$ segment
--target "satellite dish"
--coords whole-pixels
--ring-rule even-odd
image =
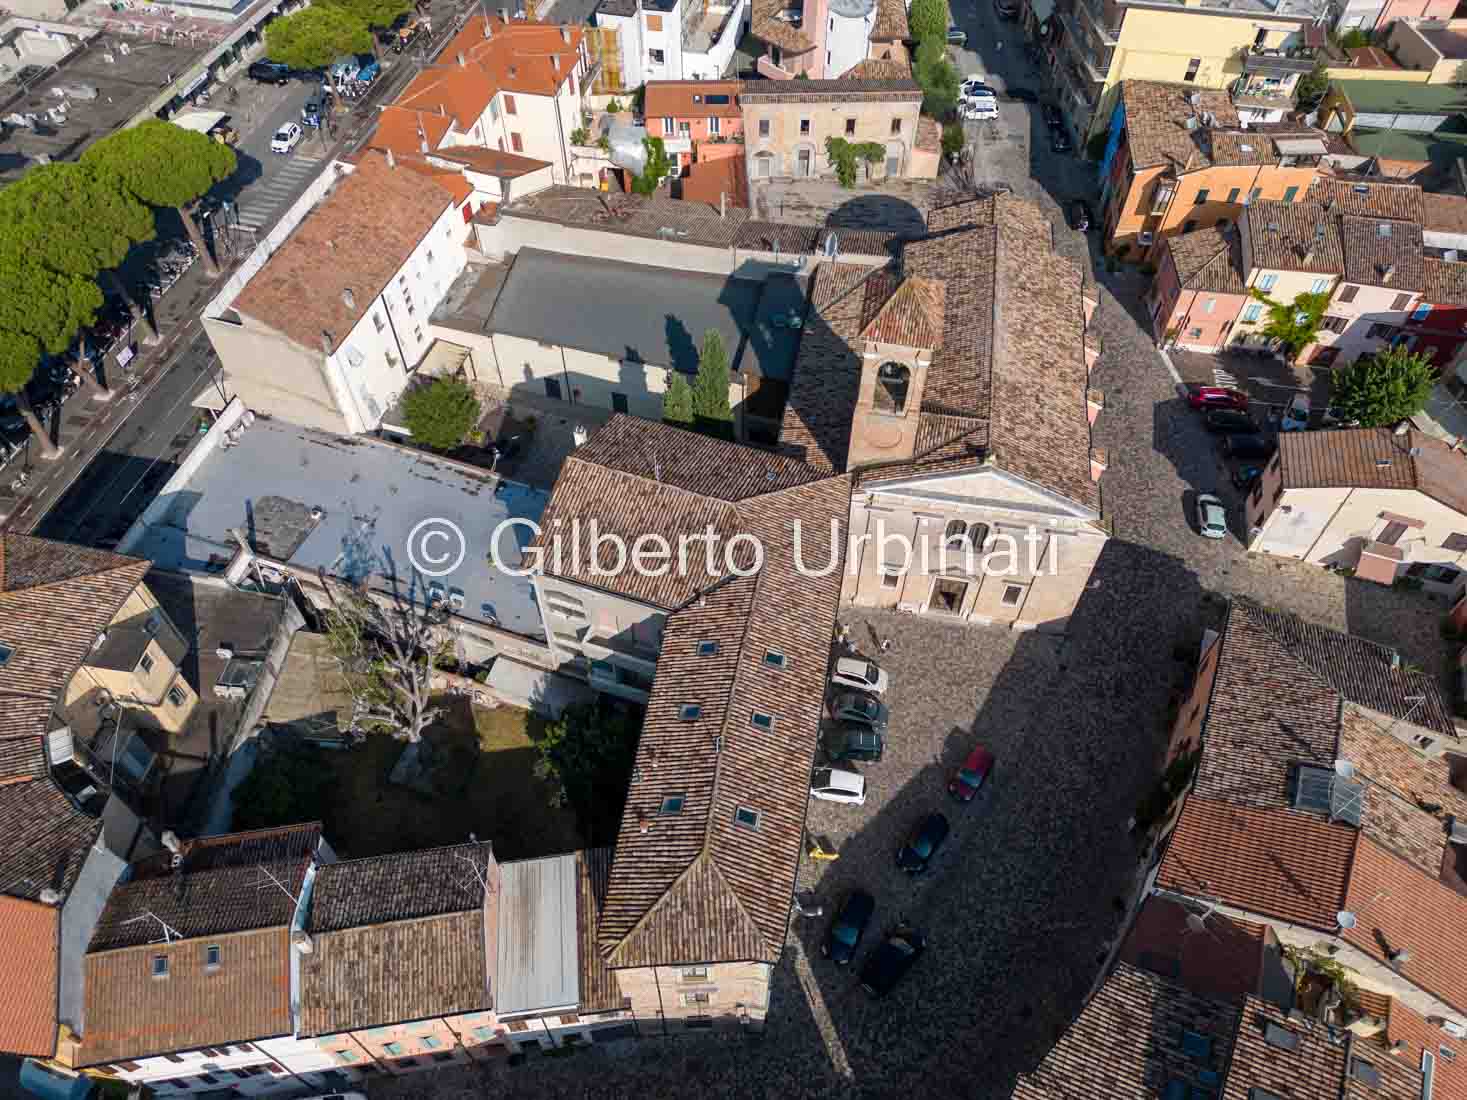
[[[1347,759],[1341,758],[1335,761],[1334,766],[1334,771],[1338,777],[1348,780],[1354,778],[1356,770],[1355,765]]]
[[[1194,932],[1202,932],[1207,930],[1206,918],[1201,915],[1194,913],[1188,913],[1186,917],[1186,923],[1189,929]]]
[[[1355,913],[1350,911],[1340,911],[1336,913],[1337,923],[1342,930],[1347,930],[1355,927],[1357,923],[1357,917]]]

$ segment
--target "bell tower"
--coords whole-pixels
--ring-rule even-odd
[[[942,343],[946,287],[941,281],[911,276],[901,282],[861,332],[862,374],[849,445],[848,466],[853,467],[910,459],[914,455],[921,404],[929,366]]]

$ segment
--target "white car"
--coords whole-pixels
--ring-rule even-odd
[[[1310,400],[1308,396],[1298,392],[1291,400],[1283,415],[1280,427],[1280,431],[1301,431],[1307,429],[1309,425],[1310,407]]]
[[[888,674],[873,662],[858,657],[843,657],[838,659],[830,682],[840,686],[853,688],[880,696],[884,693],[888,684]]]
[[[1224,539],[1227,534],[1226,511],[1222,501],[1215,495],[1203,493],[1198,496],[1196,505],[1199,533],[1208,539]]]
[[[273,136],[271,143],[271,152],[279,154],[288,154],[300,142],[303,132],[301,126],[293,122],[285,123]]]
[[[812,776],[810,790],[811,797],[820,800],[859,805],[865,804],[865,778],[858,773],[834,768],[823,767],[815,770]]]

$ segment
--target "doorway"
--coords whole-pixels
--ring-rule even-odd
[[[934,582],[929,610],[937,613],[955,617],[961,614],[968,582],[947,578],[939,578]]]

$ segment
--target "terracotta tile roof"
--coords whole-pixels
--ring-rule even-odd
[[[557,185],[516,200],[501,209],[500,216],[517,216],[653,239],[667,239],[670,232],[680,243],[699,244],[724,248],[732,246],[740,229],[748,218],[748,210],[731,208],[725,217],[699,203],[689,203],[662,197],[645,197],[632,194],[602,194],[585,188]]]
[[[1193,896],[1205,896],[1262,916],[1281,919],[1323,930],[1333,930],[1337,911],[1343,910],[1357,834],[1352,828],[1331,824],[1317,815],[1282,809],[1261,809],[1225,803],[1194,793],[1188,796],[1161,863],[1157,880],[1159,887]]]
[[[611,968],[665,963],[777,959],[782,949],[794,876],[801,854],[809,772],[818,736],[830,638],[839,597],[839,569],[824,578],[800,576],[793,565],[793,538],[798,520],[804,561],[827,561],[831,528],[849,513],[849,479],[829,476],[793,460],[625,416],[614,417],[562,469],[541,524],[543,532],[595,518],[602,531],[660,534],[672,543],[684,531],[701,533],[710,521],[719,532],[752,534],[763,548],[763,563],[752,576],[731,576],[712,586],[696,561],[688,578],[588,578],[584,581],[670,609],[638,751],[636,776],[628,794],[600,922],[600,946]],[[566,575],[569,553],[562,549],[560,565],[546,554],[546,579]],[[740,805],[759,813],[757,829],[734,823]],[[773,716],[773,732],[751,726],[753,710]],[[682,796],[680,813],[658,814],[665,796]],[[768,649],[782,651],[787,663],[776,669],[763,660]],[[699,656],[699,641],[717,641],[717,654]],[[684,703],[700,705],[700,717],[683,721]]]
[[[295,905],[288,893],[297,894],[321,838],[321,824],[317,823],[185,840],[181,869],[172,869],[169,852],[134,864],[131,880],[114,888],[94,930],[89,949],[92,953],[149,944],[160,934],[156,922],[133,920],[148,913],[166,922],[184,939],[289,925]],[[271,887],[270,881],[261,866],[282,883],[286,890]]]
[[[1231,919],[1217,911],[1207,918],[1209,937],[1200,937],[1187,925],[1187,917],[1201,910],[1156,894],[1146,900],[1122,946],[1119,959],[1175,981],[1197,994],[1235,1002],[1258,990],[1263,962],[1264,944],[1272,935],[1265,925]]]
[[[1331,216],[1320,204],[1308,202],[1287,203],[1265,200],[1250,205],[1243,214],[1249,246],[1244,258],[1255,269],[1287,270],[1339,275],[1343,273],[1345,262],[1338,218]]]
[[[85,1029],[78,1066],[87,1066],[285,1035],[291,1033],[289,933],[284,926],[211,936],[208,940],[186,939],[151,943],[87,954],[85,965]],[[155,956],[167,957],[168,977],[151,976]],[[208,969],[206,947],[212,944],[221,947],[218,968]]]
[[[919,102],[922,97],[921,88],[913,79],[900,79],[755,80],[743,82],[742,99],[747,103],[767,103],[808,101],[834,103],[853,100],[877,102]]]
[[[699,161],[684,171],[681,181],[681,197],[683,201],[704,203],[714,210],[720,209],[720,201],[725,202],[728,207],[748,208],[749,196],[745,158],[739,155],[711,160]]]
[[[1417,291],[1423,287],[1423,243],[1420,225],[1385,219],[1345,215],[1341,220],[1341,232],[1345,262],[1343,275],[1348,282],[1387,287],[1404,291]]]
[[[1203,138],[1203,148],[1207,163],[1214,165],[1272,165],[1278,162],[1279,154],[1272,136],[1256,133],[1251,130],[1231,130],[1210,129]],[[1312,133],[1305,131],[1293,136],[1304,138],[1314,137]]]
[[[1423,193],[1423,228],[1428,232],[1467,234],[1467,197],[1449,194]]]
[[[1286,433],[1280,437],[1280,461],[1284,488],[1345,487],[1415,490],[1467,516],[1467,455],[1453,452],[1444,442],[1413,429],[1398,437],[1388,428],[1357,428],[1324,432]]]
[[[912,75],[911,64],[904,59],[879,59],[867,58],[858,62],[839,77],[843,80],[897,80],[910,79]]]
[[[7,976],[0,993],[0,1049],[15,1055],[48,1058],[55,1054],[58,1031],[57,1017],[60,919],[61,907],[8,897],[0,897],[0,961]]]
[[[1328,204],[1332,214],[1388,218],[1422,224],[1425,212],[1422,189],[1417,184],[1381,181],[1373,178],[1317,176],[1306,197],[1309,202]]]
[[[917,436],[913,459],[865,466],[856,472],[857,485],[864,485],[903,479],[919,474],[927,475],[973,468],[982,462],[988,452],[989,426],[987,421],[975,418],[923,413],[919,416]]]
[[[484,891],[474,876],[474,865],[483,871],[490,851],[486,844],[463,844],[325,864],[318,870],[312,892],[308,931],[326,933],[354,927],[481,909]]]
[[[1436,1024],[1430,1022],[1398,998],[1391,998],[1385,1013],[1387,1024],[1385,1039],[1387,1046],[1399,1040],[1407,1045],[1401,1059],[1409,1066],[1420,1066],[1423,1051],[1430,1052],[1434,1059],[1433,1100],[1467,1100],[1467,1041],[1455,1038]],[[1443,1050],[1451,1053],[1444,1056]]]
[[[780,17],[789,7],[788,0],[752,0],[750,33],[762,41],[778,47],[783,53],[802,54],[815,48],[815,42],[804,30]]]
[[[1244,1004],[1233,1047],[1232,1061],[1221,1100],[1253,1100],[1255,1088],[1298,1100],[1339,1100],[1346,1076],[1347,1056],[1343,1042],[1332,1041],[1321,1027],[1292,1020],[1276,1006],[1255,996],[1250,996]],[[1265,1036],[1268,1029],[1281,1030],[1294,1036],[1294,1049],[1287,1049],[1269,1042]]]
[[[862,340],[933,350],[942,347],[944,321],[945,283],[933,279],[913,276],[903,280],[859,334]]]
[[[492,1007],[485,957],[485,911],[477,906],[470,910],[373,924],[312,935],[312,951],[301,960],[300,1035],[314,1036],[484,1010]]]
[[[910,34],[906,3],[902,0],[877,0],[876,17],[868,36],[871,42],[902,41],[908,38]]]
[[[428,178],[450,196],[455,206],[460,205],[469,199],[473,192],[473,188],[459,168],[449,169],[434,165],[418,157],[402,157],[397,160],[398,165]]]
[[[1212,227],[1169,237],[1164,244],[1171,257],[1182,289],[1241,295],[1247,293],[1243,268],[1240,233]]]
[[[366,156],[355,170],[341,178],[246,285],[231,308],[276,329],[304,348],[319,352],[326,338],[334,353],[454,199],[447,191],[406,168],[389,169],[384,157]]]
[[[494,16],[487,20],[493,36],[485,38],[485,17],[475,14],[439,54],[440,62],[420,72],[394,102],[403,108],[443,114],[454,119],[462,133],[471,129],[499,91],[550,97],[570,78],[579,61],[585,29],[516,19],[508,23]]]
[[[1393,966],[1408,981],[1449,1003],[1459,1012],[1467,1011],[1467,958],[1460,949],[1461,929],[1467,925],[1467,897],[1443,882],[1427,875],[1372,840],[1362,839],[1357,849],[1344,908],[1357,913],[1357,925],[1342,934],[1349,943],[1374,958],[1386,962],[1382,939],[1395,950],[1408,949],[1410,958]]]
[[[1186,122],[1202,113],[1211,113],[1218,128],[1238,128],[1239,121],[1228,92],[1198,88],[1194,85],[1128,80],[1121,85],[1133,171],[1167,164],[1178,170],[1210,164],[1208,149],[1208,128],[1200,124],[1189,131]],[[1195,109],[1189,98],[1194,95],[1200,97]]]
[[[584,1015],[622,1009],[622,994],[614,974],[606,965],[600,950],[600,916],[605,900],[612,860],[612,849],[604,847],[577,852],[577,923],[580,996],[579,1011]]]
[[[438,149],[432,154],[435,158],[450,161],[474,172],[512,180],[550,166],[549,162],[513,153],[485,147],[468,145]]]
[[[34,777],[15,777],[0,785],[0,829],[7,841],[0,859],[0,893],[36,900],[45,888],[56,889],[64,898],[74,886],[90,848],[103,828],[100,821],[77,809],[47,774]]]
[[[1034,1072],[1019,1075],[1012,1094],[1014,1100],[1155,1100],[1172,1080],[1182,1080],[1197,1095],[1213,1091],[1229,1065],[1240,1009],[1229,1002],[1204,997],[1137,967],[1121,961]],[[1183,1048],[1184,1034],[1189,1032],[1210,1042],[1207,1057],[1197,1058]],[[1209,1083],[1199,1076],[1202,1071],[1213,1075]]]
[[[1423,263],[1423,277],[1422,300],[1433,305],[1445,305],[1460,306],[1467,305],[1467,262],[1452,262],[1425,256]]]
[[[741,117],[739,98],[743,85],[742,81],[654,80],[646,83],[644,114],[649,119],[668,117],[678,118]],[[726,102],[709,103],[706,98],[711,95],[725,97]]]
[[[930,152],[940,152],[941,146],[942,128],[937,121],[927,116],[920,116],[918,120],[917,131],[914,141],[914,148]]]
[[[1350,59],[1350,67],[1355,68],[1386,69],[1400,69],[1401,65],[1388,53],[1384,49],[1376,47],[1352,47],[1344,50]]]
[[[452,119],[436,113],[388,105],[381,110],[374,130],[368,141],[368,148],[383,150],[391,149],[396,155],[413,156],[424,155],[423,145],[427,143],[428,151],[436,151],[452,127]]]

